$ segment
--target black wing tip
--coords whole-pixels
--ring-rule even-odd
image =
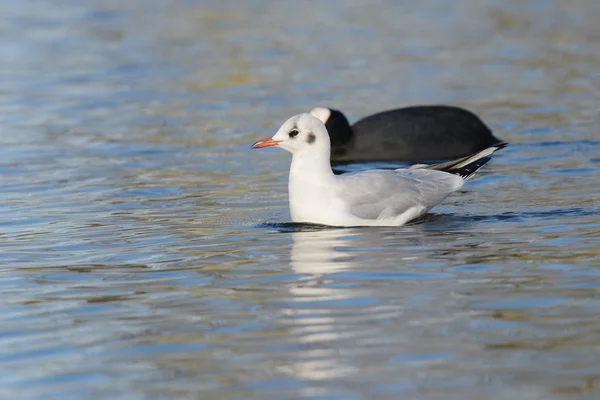
[[[475,173],[491,160],[491,157],[487,156],[475,161],[461,168],[456,169],[450,172],[451,173],[459,176],[465,180],[467,180],[472,177]]]

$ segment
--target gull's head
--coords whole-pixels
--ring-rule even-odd
[[[253,144],[251,148],[260,148],[277,146],[286,150],[295,155],[316,153],[325,151],[329,152],[330,146],[330,140],[325,125],[319,118],[307,113],[303,113],[290,118],[282,125],[273,137],[260,140]]]

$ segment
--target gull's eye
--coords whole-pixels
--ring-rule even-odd
[[[291,138],[295,138],[299,133],[299,131],[295,129],[294,129],[289,132],[289,137]]]

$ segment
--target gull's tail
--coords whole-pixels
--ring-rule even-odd
[[[495,145],[471,155],[455,160],[442,163],[426,165],[428,164],[419,164],[409,167],[412,169],[432,169],[446,172],[460,176],[466,181],[470,178],[491,159],[490,155],[499,150],[507,146],[507,143],[499,143]]]

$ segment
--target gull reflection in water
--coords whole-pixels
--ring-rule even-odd
[[[350,252],[351,242],[360,237],[356,229],[323,229],[310,231],[297,231],[292,233],[293,243],[291,250],[291,265],[294,272],[306,276],[290,289],[290,293],[293,297],[293,309],[290,314],[293,319],[294,330],[293,339],[303,351],[299,353],[297,358],[287,365],[288,372],[299,378],[312,380],[329,379],[354,373],[356,368],[340,359],[338,349],[343,341],[347,340],[348,335],[339,323],[343,324],[348,306],[343,304],[358,296],[356,288],[338,286],[331,275],[350,270],[356,267]]]
[[[303,274],[322,275],[346,270],[351,266],[349,257],[350,255],[347,249],[351,246],[350,241],[358,236],[358,230],[347,228],[345,229],[326,229],[310,231],[297,231],[292,233],[293,244],[291,250],[291,261],[294,272]]]

